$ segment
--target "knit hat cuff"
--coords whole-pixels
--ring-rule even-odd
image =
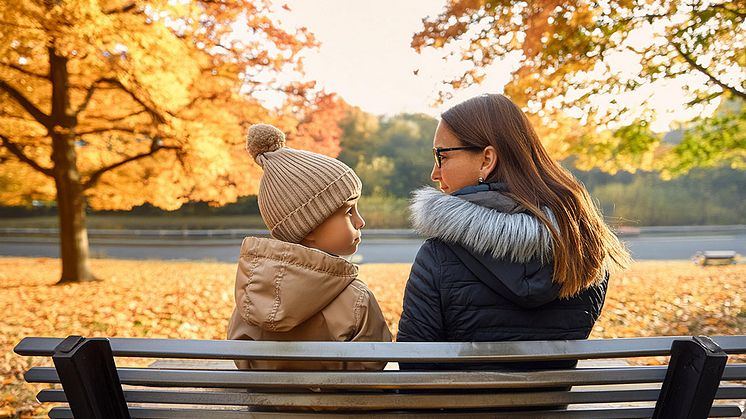
[[[299,207],[295,209],[276,224],[270,231],[271,235],[277,239],[293,243],[299,243],[312,231],[322,223],[352,197],[361,196],[362,182],[352,169],[348,169],[323,189],[318,192],[309,200]]]

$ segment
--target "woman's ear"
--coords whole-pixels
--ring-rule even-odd
[[[486,147],[483,151],[483,156],[480,171],[481,176],[486,179],[493,171],[497,164],[497,153],[495,148],[491,145]]]

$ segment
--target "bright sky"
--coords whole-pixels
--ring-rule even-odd
[[[487,77],[482,85],[459,90],[451,101],[437,107],[433,106],[441,82],[459,73],[461,63],[442,60],[443,52],[430,49],[418,55],[410,46],[412,35],[422,27],[421,18],[441,13],[445,0],[388,0],[366,1],[334,0],[286,0],[291,12],[281,12],[281,21],[291,27],[306,26],[321,44],[319,50],[306,53],[305,66],[307,78],[317,80],[327,91],[339,93],[347,102],[371,113],[391,115],[402,112],[420,112],[436,116],[451,105],[485,92],[500,93],[510,77],[511,70],[515,69],[515,60],[493,64],[487,71]],[[681,90],[684,84],[704,82],[696,75],[681,81],[666,81],[643,88],[644,94],[637,93],[622,100],[631,109],[640,108],[645,101],[657,110],[658,116],[652,128],[657,131],[666,131],[671,121],[690,119],[703,109],[684,112],[682,106],[685,100]],[[625,65],[625,57],[620,57],[619,62]],[[636,71],[632,66],[626,71]]]
[[[394,114],[402,112],[422,112],[435,116],[452,104],[487,91],[493,92],[502,91],[502,87],[509,79],[510,71],[493,71],[483,86],[478,86],[460,91],[452,102],[437,108],[431,107],[438,95],[438,88],[441,81],[458,71],[459,64],[441,60],[441,51],[430,50],[418,55],[410,46],[411,36],[422,27],[421,18],[439,13],[445,4],[445,0],[390,0],[368,1],[320,0],[311,1],[289,0],[290,13],[282,16],[282,22],[295,26],[307,26],[321,44],[319,51],[308,53],[305,62],[306,75],[311,79],[315,79],[329,91],[337,92],[348,102],[374,114]]]

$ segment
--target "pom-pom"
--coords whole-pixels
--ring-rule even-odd
[[[284,133],[274,126],[267,124],[255,124],[250,127],[247,137],[246,149],[256,161],[257,157],[265,153],[275,151],[285,146],[285,137]]]

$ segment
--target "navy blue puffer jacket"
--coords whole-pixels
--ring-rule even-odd
[[[596,285],[569,299],[558,299],[559,286],[552,282],[551,241],[548,229],[531,215],[521,212],[519,207],[503,195],[504,185],[492,184],[467,189],[449,196],[429,187],[416,193],[412,208],[415,229],[430,237],[422,246],[415,260],[406,286],[402,316],[399,324],[398,341],[427,341],[448,342],[586,339],[602,310],[609,276],[600,279]],[[495,365],[471,365],[478,369],[499,368]],[[568,363],[541,364],[541,367],[568,366]],[[510,368],[539,367],[536,363],[529,366],[515,364]],[[402,368],[419,366],[404,364]]]

